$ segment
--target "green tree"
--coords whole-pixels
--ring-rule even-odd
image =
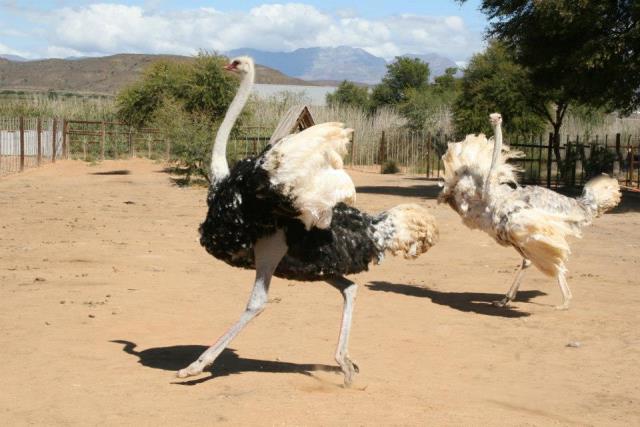
[[[381,83],[374,87],[371,97],[374,107],[385,105],[395,105],[407,100],[407,92],[412,89],[419,90],[427,88],[429,83],[430,70],[428,65],[417,58],[400,57],[396,57],[394,62],[387,65],[387,71]]]
[[[459,69],[455,67],[450,67],[445,69],[445,74],[435,77],[433,86],[435,91],[440,93],[447,94],[455,94],[459,87],[460,79],[456,79],[455,75]]]
[[[498,111],[505,117],[505,132],[510,133],[529,133],[542,131],[544,127],[544,121],[539,113],[531,108],[538,100],[529,80],[527,72],[523,67],[515,63],[511,54],[501,43],[492,41],[485,52],[473,56],[461,80],[461,87],[460,92],[454,104],[454,123],[458,136],[478,132],[491,133],[488,118],[489,114]]]
[[[142,79],[120,91],[116,98],[117,115],[122,120],[134,126],[140,127],[150,121],[155,111],[161,107],[163,100],[169,97],[179,98],[187,91],[189,68],[184,62],[170,61],[159,61],[150,65],[144,73]]]
[[[170,99],[180,102],[185,110],[190,113],[204,113],[213,122],[223,117],[237,89],[237,79],[222,70],[227,59],[223,57],[205,53],[201,53],[192,61],[160,61],[152,64],[145,72],[141,80],[122,90],[118,95],[116,100],[119,119],[136,126],[142,126],[153,118],[155,111],[161,108],[163,100]]]
[[[202,52],[192,61],[163,61],[152,64],[139,81],[121,91],[117,97],[117,114],[120,119],[134,126],[150,125],[158,128],[172,143],[172,154],[186,173],[186,183],[194,174],[208,179],[209,158],[214,134],[236,92],[238,80],[229,73],[222,71],[227,58]]]
[[[327,105],[331,106],[346,105],[358,107],[366,110],[369,106],[369,97],[368,88],[356,85],[352,82],[345,80],[338,87],[335,92],[326,94],[326,101]]]
[[[628,112],[640,106],[640,2],[636,0],[559,0],[551,1],[529,0],[482,0],[481,9],[491,21],[489,35],[502,41],[509,50],[513,52],[516,62],[527,69],[533,90],[541,95],[538,103],[531,106],[553,126],[556,157],[560,161],[559,151],[560,131],[564,117],[570,104],[581,104]]]

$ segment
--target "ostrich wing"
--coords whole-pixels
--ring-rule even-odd
[[[343,169],[343,157],[347,152],[346,147],[350,140],[352,129],[346,129],[342,123],[323,123],[309,128],[297,134],[291,135],[279,141],[265,153],[261,166],[268,173],[271,186],[291,201],[293,205],[300,213],[298,217],[308,230],[312,227],[327,228],[331,222],[333,207],[340,203],[353,204],[355,200],[355,187],[350,177]]]

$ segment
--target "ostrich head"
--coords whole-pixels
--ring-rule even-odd
[[[493,113],[491,114],[490,115],[490,122],[493,128],[494,127],[495,127],[502,123],[502,117],[500,113]]]
[[[240,56],[232,59],[230,63],[225,66],[226,70],[239,72],[245,74],[250,72],[254,67],[254,63],[251,57],[245,56]]]

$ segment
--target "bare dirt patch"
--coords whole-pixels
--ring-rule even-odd
[[[489,305],[506,291],[519,261],[515,251],[497,246],[485,233],[469,231],[448,207],[435,205],[436,184],[416,177],[351,172],[359,190],[358,207],[375,212],[403,202],[416,202],[430,208],[440,223],[441,242],[417,261],[388,258],[383,264],[353,278],[360,284],[350,349],[361,370],[352,389],[343,389],[333,358],[343,303],[338,292],[326,285],[274,279],[268,309],[238,337],[205,376],[179,381],[173,372],[189,363],[241,314],[251,287],[254,273],[232,268],[211,257],[199,246],[197,228],[205,213],[205,188],[177,188],[159,164],[142,160],[104,162],[97,166],[68,161],[0,179],[0,363],[3,368],[0,398],[0,415],[7,424],[85,425],[102,424],[145,425],[149,424],[372,425],[639,425],[640,417],[640,214],[633,202],[602,218],[573,244],[569,281],[574,297],[570,311],[558,312],[552,307],[561,301],[557,285],[534,270],[526,277],[519,300],[508,310]]]

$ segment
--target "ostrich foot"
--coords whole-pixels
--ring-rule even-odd
[[[205,366],[199,359],[190,365],[186,368],[182,369],[177,372],[177,378],[186,378],[191,376],[195,376],[201,374]]]
[[[566,302],[561,305],[554,306],[556,310],[560,310],[564,311],[569,309],[569,302]]]
[[[497,307],[506,307],[512,300],[512,299],[506,296],[501,300],[497,300],[492,302],[493,305]]]
[[[353,379],[356,373],[359,373],[359,366],[346,356],[343,360],[338,360],[338,363],[340,366],[344,376],[344,387],[350,387],[353,381]]]

